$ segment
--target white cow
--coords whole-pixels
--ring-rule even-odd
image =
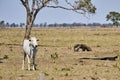
[[[28,70],[30,70],[30,66],[32,65],[34,67],[31,69],[36,70],[35,59],[36,54],[38,49],[37,50],[38,45],[37,41],[39,41],[34,37],[29,38],[31,39],[24,39],[23,43],[24,57],[22,67],[23,71],[24,69],[24,64],[26,56],[27,56],[28,62]],[[31,62],[32,60],[32,63]]]

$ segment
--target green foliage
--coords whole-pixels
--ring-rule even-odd
[[[53,76],[50,80],[54,80]]]
[[[70,71],[70,68],[62,68],[61,71]]]
[[[52,54],[51,53],[51,58],[55,60],[56,59],[58,58],[58,54],[56,52]]]
[[[95,13],[96,9],[96,8],[91,2],[91,0],[76,0],[72,1],[68,0],[65,0],[65,4],[69,6],[70,7],[64,6],[59,4],[60,0],[51,0],[57,5],[59,6],[52,6],[52,8],[60,8],[68,10],[73,10],[75,12],[84,14],[87,13],[91,13],[89,14],[94,13]]]
[[[68,76],[68,73],[66,73],[65,76]]]
[[[118,55],[116,59],[116,60],[120,61],[120,55]]]
[[[53,2],[57,5],[59,3],[58,0],[53,0]]]
[[[11,52],[13,51],[12,46],[9,47]]]
[[[3,59],[8,59],[9,58],[8,55],[4,55]]]
[[[18,76],[21,77],[25,77],[25,75],[21,74],[23,75]]]
[[[0,80],[2,80],[2,78],[4,77],[0,76]]]
[[[58,55],[55,51],[55,53],[51,54],[51,60],[52,58],[55,64],[55,60],[58,59]]]
[[[77,7],[75,8],[80,9],[81,9],[85,12],[91,13],[95,13],[96,9],[96,8],[91,2],[91,0],[78,0],[76,1],[75,2]]]
[[[109,15],[108,13],[106,17],[107,21],[110,20],[113,22],[113,25],[118,26],[119,25],[120,17],[120,13],[116,12],[112,11],[114,12],[109,12]]]
[[[120,64],[116,63],[116,64],[112,66],[116,68],[120,71]]]
[[[44,71],[45,76],[49,76],[49,74],[45,72]]]

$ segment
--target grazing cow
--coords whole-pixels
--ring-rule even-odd
[[[36,70],[35,59],[36,54],[38,49],[37,50],[38,45],[37,41],[39,41],[34,37],[29,38],[31,39],[24,39],[23,43],[24,57],[22,67],[23,71],[24,69],[24,64],[26,56],[27,56],[28,62],[28,70],[30,70],[30,66],[32,65],[34,67],[31,69]],[[32,63],[31,62],[32,60]]]
[[[82,49],[82,51],[92,51],[92,49],[88,46],[84,44],[76,44],[74,47],[74,51],[77,51],[78,53],[79,49]]]

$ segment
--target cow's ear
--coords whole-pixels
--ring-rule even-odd
[[[39,39],[36,40],[39,41]]]

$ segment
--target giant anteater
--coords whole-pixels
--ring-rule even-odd
[[[92,51],[92,49],[88,46],[85,44],[76,44],[74,47],[74,51],[78,52],[80,48],[81,49],[83,50],[81,51]]]

